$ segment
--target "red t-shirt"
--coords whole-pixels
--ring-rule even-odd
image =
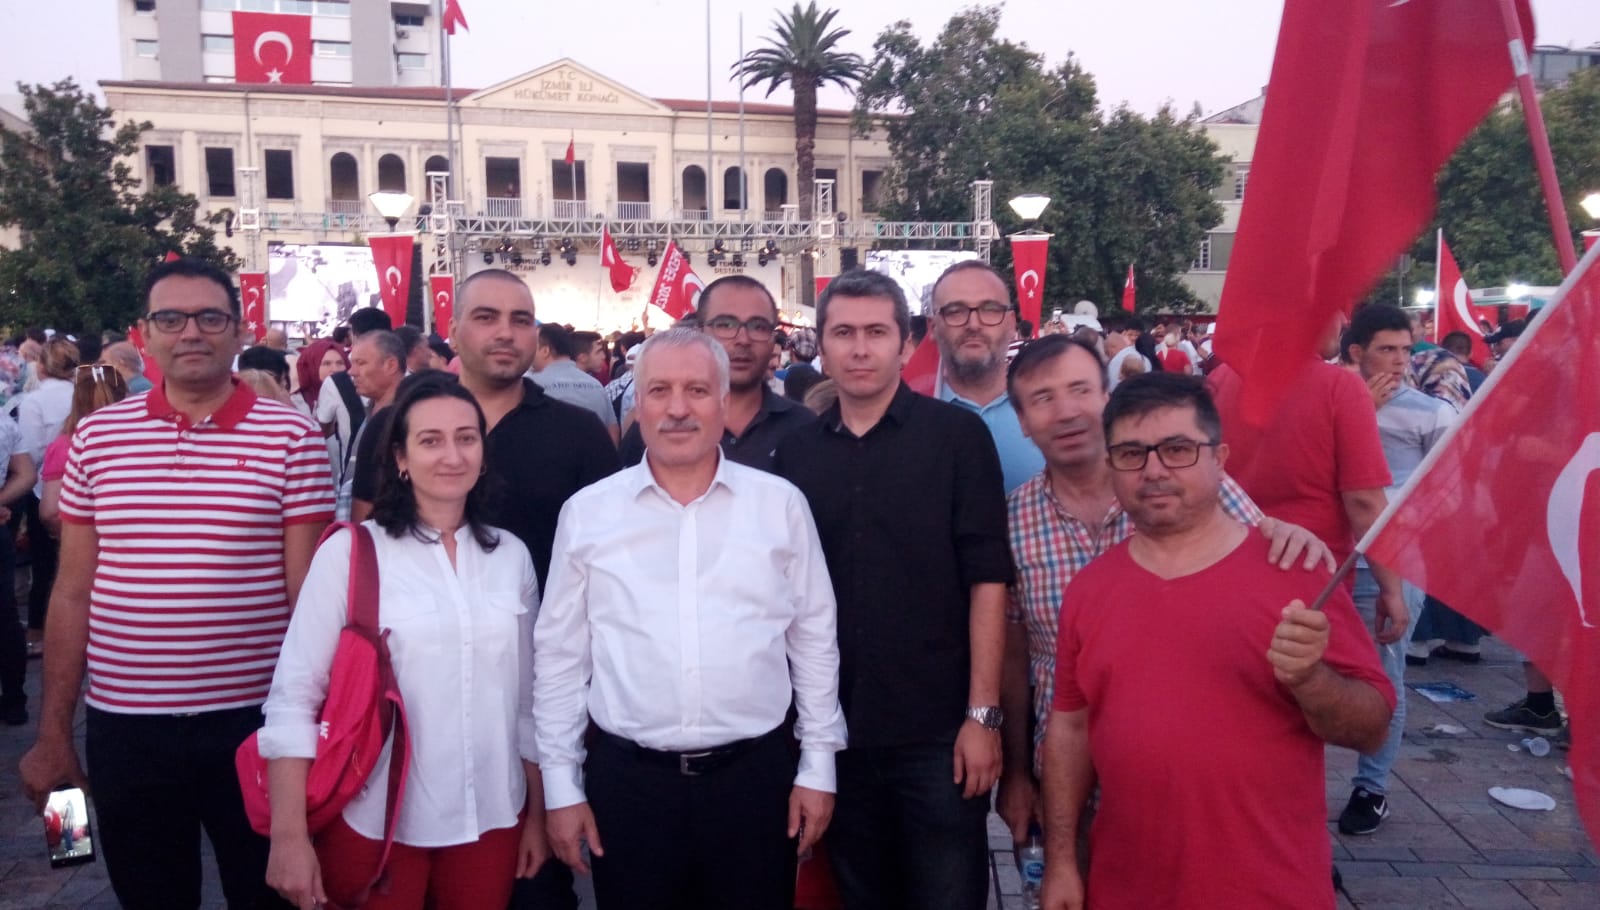
[[[1171,347],[1162,347],[1158,355],[1165,370],[1169,372],[1184,373],[1191,372],[1192,362],[1186,353],[1179,348]]]
[[[1094,910],[1224,907],[1234,910],[1334,907],[1324,782],[1324,743],[1312,733],[1288,690],[1276,681],[1266,655],[1283,607],[1297,597],[1308,604],[1327,582],[1326,571],[1280,570],[1267,564],[1268,541],[1255,530],[1223,560],[1193,575],[1166,581],[1137,565],[1123,542],[1077,574],[1064,595],[1058,640],[1054,710],[1087,709],[1089,748],[1102,792],[1092,831],[1087,905]],[[1325,661],[1334,671],[1373,685],[1394,705],[1394,693],[1377,660],[1374,644],[1341,586],[1324,607],[1332,625]]]
[[[1206,378],[1220,412],[1229,453],[1226,468],[1266,515],[1305,527],[1323,540],[1341,563],[1354,550],[1354,535],[1340,495],[1347,491],[1389,487],[1391,480],[1377,425],[1375,407],[1365,383],[1355,373],[1320,361],[1306,371],[1285,397],[1285,403],[1263,430],[1246,424],[1240,410],[1241,378],[1224,364]]]

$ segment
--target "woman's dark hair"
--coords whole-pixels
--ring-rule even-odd
[[[440,398],[455,398],[470,404],[476,415],[480,436],[487,438],[486,418],[472,394],[461,386],[454,375],[438,370],[423,370],[408,376],[397,389],[395,403],[387,410],[390,415],[379,439],[378,452],[382,453],[379,463],[371,518],[392,537],[397,538],[408,532],[421,542],[436,543],[439,538],[426,532],[420,524],[415,497],[410,481],[401,479],[395,456],[403,452],[409,432],[409,412],[419,402]],[[499,543],[499,537],[484,518],[488,476],[486,472],[480,476],[467,496],[463,518],[477,543],[486,551],[493,551]]]
[[[1158,354],[1154,336],[1147,332],[1140,334],[1134,345],[1135,350],[1151,364],[1150,372],[1164,372],[1165,368]]]
[[[813,367],[805,363],[793,363],[788,368],[783,382],[785,397],[797,403],[803,403],[808,391],[823,380],[823,375]]]

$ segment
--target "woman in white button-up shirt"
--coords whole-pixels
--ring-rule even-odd
[[[531,631],[539,594],[530,556],[518,538],[481,522],[485,420],[470,394],[444,377],[422,377],[396,401],[369,527],[374,539],[381,582],[379,611],[408,718],[412,757],[388,868],[389,893],[374,896],[368,907],[506,907],[515,875],[532,876],[548,856],[543,834],[542,786],[534,756],[531,702]],[[305,778],[317,741],[317,712],[324,699],[336,641],[345,622],[350,535],[340,531],[319,548],[308,571],[276,668],[258,744],[269,763],[273,825],[267,882],[302,909],[329,901],[347,905],[372,876],[381,850],[389,761],[386,750],[365,788],[312,843],[305,822]]]

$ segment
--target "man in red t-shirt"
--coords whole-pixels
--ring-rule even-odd
[[[1324,789],[1323,743],[1370,751],[1384,740],[1395,697],[1343,586],[1336,589],[1322,612],[1305,608],[1328,581],[1325,571],[1279,570],[1266,563],[1267,540],[1223,513],[1218,494],[1228,450],[1215,406],[1198,378],[1162,373],[1131,378],[1114,392],[1104,414],[1113,487],[1138,532],[1084,569],[1067,588],[1061,612],[1053,710],[1044,747],[1046,866],[1043,906],[1049,910],[1218,906],[1232,909],[1334,907]],[[1097,779],[1102,794],[1091,832],[1087,889],[1079,873],[1075,834],[1081,810]]]

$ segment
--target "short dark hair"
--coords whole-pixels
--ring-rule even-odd
[[[549,348],[553,355],[560,358],[570,359],[574,356],[574,352],[571,334],[562,326],[550,323],[539,325],[539,344]]]
[[[393,332],[400,340],[404,346],[407,359],[419,345],[423,344],[425,340],[420,328],[406,324],[395,328]]]
[[[352,335],[357,337],[376,331],[393,332],[393,323],[387,312],[380,307],[363,307],[355,310],[351,313],[347,321]]]
[[[1384,331],[1403,331],[1409,334],[1412,330],[1411,319],[1404,311],[1395,306],[1387,304],[1369,304],[1358,309],[1353,315],[1345,337],[1342,341],[1342,346],[1347,350],[1349,345],[1354,344],[1364,348],[1371,344],[1377,333]]]
[[[825,331],[829,306],[835,297],[864,298],[877,298],[889,301],[893,307],[894,319],[903,342],[910,335],[910,312],[904,292],[896,281],[888,275],[864,269],[854,269],[840,274],[831,280],[817,300],[816,319],[819,333]]]
[[[910,327],[910,336],[913,342],[920,345],[927,336],[929,327],[929,321],[927,315],[916,314],[911,316],[909,325]]]
[[[362,334],[358,340],[370,342],[376,346],[380,359],[394,358],[400,371],[403,375],[406,369],[407,353],[404,343],[396,333],[389,331],[375,331],[368,333]]]
[[[695,314],[698,321],[703,323],[706,317],[705,313],[716,291],[723,288],[741,288],[761,292],[766,298],[771,308],[773,320],[777,322],[779,309],[778,305],[770,290],[761,282],[746,275],[725,275],[714,280],[702,289],[699,296]]]
[[[1443,336],[1439,345],[1453,354],[1463,358],[1470,356],[1471,352],[1471,338],[1465,331],[1453,331]]]
[[[804,403],[806,393],[813,387],[824,379],[823,375],[813,367],[806,363],[793,363],[788,367],[783,381],[784,393],[785,397],[797,403]]]
[[[1018,319],[1017,324],[1017,334],[1020,339],[1025,341],[1030,340],[1034,337],[1034,325],[1032,321],[1025,319]]]
[[[239,293],[228,274],[217,266],[205,260],[191,257],[183,257],[157,264],[148,275],[142,290],[142,296],[148,313],[150,295],[156,284],[167,278],[176,276],[209,279],[225,291],[231,314],[237,318],[242,315]]]
[[[1199,426],[1210,442],[1222,442],[1222,424],[1217,408],[1202,378],[1173,372],[1154,372],[1140,374],[1119,383],[1112,393],[1103,414],[1103,428],[1109,444],[1113,426],[1119,420],[1141,417],[1166,408],[1193,408]]]
[[[1044,365],[1066,355],[1070,349],[1077,348],[1087,353],[1099,367],[1097,374],[1100,380],[1100,391],[1104,391],[1108,385],[1106,366],[1095,347],[1081,339],[1067,334],[1051,334],[1028,342],[1022,345],[1007,369],[1007,394],[1013,407],[1020,410],[1021,404],[1015,393],[1015,383]]]
[[[1124,312],[1115,312],[1099,317],[1102,328],[1107,334],[1133,330],[1143,333],[1145,329],[1144,320],[1136,314]]]
[[[454,375],[441,370],[423,370],[411,375],[399,386],[377,449],[380,454],[371,518],[394,539],[408,532],[417,540],[427,543],[437,542],[438,537],[423,528],[418,514],[416,500],[409,479],[401,479],[395,456],[403,451],[409,431],[409,413],[420,402],[437,398],[454,398],[467,402],[476,413],[480,437],[487,438],[486,418],[472,394],[461,386]],[[487,551],[492,551],[499,543],[498,535],[485,518],[489,479],[486,473],[480,475],[467,497],[463,518],[476,542]]]
[[[350,339],[351,332],[348,325],[339,325],[333,329],[330,336],[330,340],[342,347],[347,346]]]
[[[981,259],[974,258],[956,262],[945,269],[936,279],[927,292],[927,298],[930,307],[940,284],[949,277],[965,271],[983,271],[993,276],[1006,290],[1006,302],[1010,304],[1010,284],[1002,277],[1000,273],[989,264]]]
[[[283,352],[258,344],[241,352],[238,358],[238,367],[240,371],[251,369],[261,370],[273,375],[287,391],[290,386],[289,376],[290,372],[287,357]]]
[[[595,344],[601,340],[600,333],[592,331],[577,331],[571,333],[571,340],[574,347],[574,356],[580,353],[588,353],[592,351]]]

